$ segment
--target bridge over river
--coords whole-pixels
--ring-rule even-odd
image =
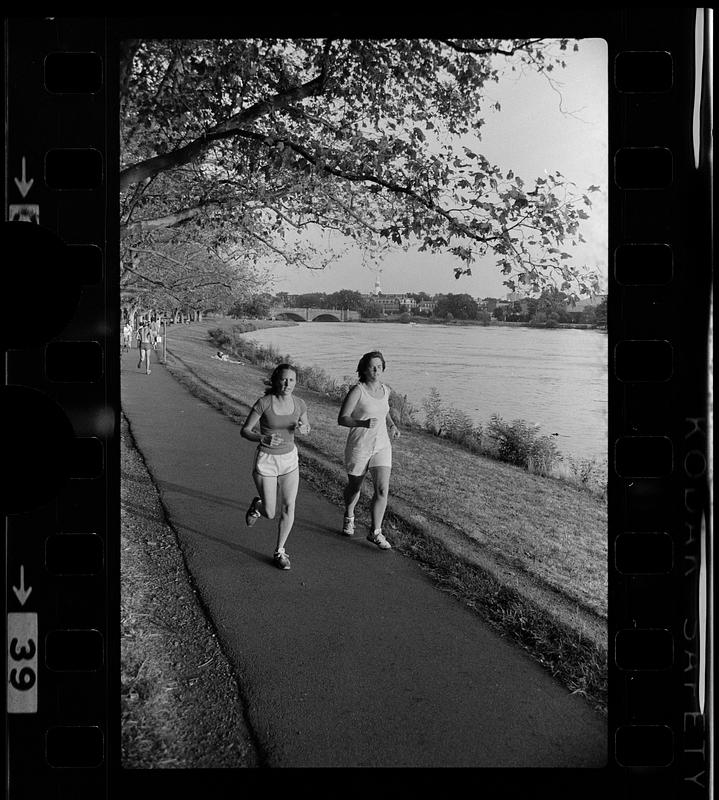
[[[270,309],[270,316],[275,319],[285,319],[298,321],[323,322],[321,321],[342,322],[361,319],[359,311],[344,309],[335,309],[304,307],[282,307],[278,306]]]

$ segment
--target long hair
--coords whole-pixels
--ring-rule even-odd
[[[277,387],[281,373],[286,370],[290,370],[294,372],[297,377],[297,370],[291,363],[281,363],[275,367],[269,379],[264,382],[267,386],[264,392],[265,395],[270,394],[277,394]]]
[[[383,372],[386,367],[386,363],[382,353],[379,351],[371,351],[363,355],[357,365],[357,371],[359,378],[359,382],[365,382],[364,373],[369,364],[373,358],[379,358],[382,363]]]

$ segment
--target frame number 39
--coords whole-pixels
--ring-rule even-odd
[[[38,625],[36,613],[8,613],[8,648],[7,655],[8,679],[7,713],[37,713],[37,670],[38,666],[37,649],[37,633]]]

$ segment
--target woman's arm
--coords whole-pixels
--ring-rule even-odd
[[[401,434],[400,429],[394,421],[389,411],[386,416],[386,420],[390,435],[394,438],[398,438]]]
[[[340,426],[352,428],[357,427],[371,427],[371,419],[354,419],[351,415],[355,408],[359,399],[360,394],[360,390],[359,386],[354,386],[347,394],[343,402],[339,412],[337,421]]]
[[[302,435],[308,435],[311,431],[311,427],[309,421],[308,414],[306,406],[301,414],[300,414],[296,428],[296,432]]]
[[[241,436],[250,441],[257,442],[261,442],[263,437],[255,428],[260,420],[260,414],[254,407],[250,412],[245,421],[241,430]]]

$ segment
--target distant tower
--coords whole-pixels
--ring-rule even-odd
[[[382,271],[381,268],[378,268],[375,281],[373,294],[377,295],[381,294],[380,275]]]

